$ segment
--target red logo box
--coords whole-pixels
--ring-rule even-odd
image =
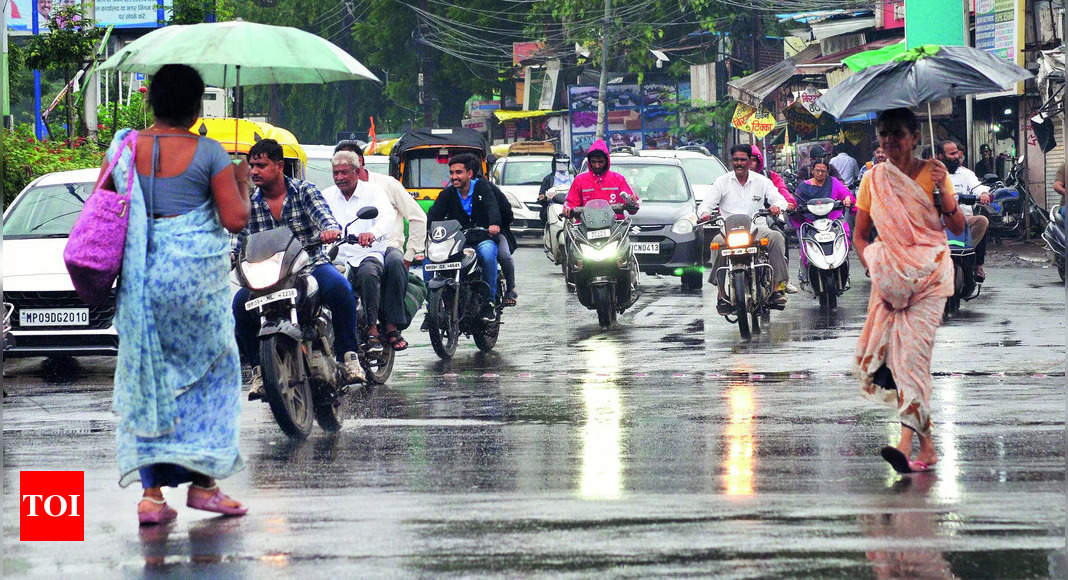
[[[20,541],[84,541],[84,520],[85,504],[83,471],[20,471]]]

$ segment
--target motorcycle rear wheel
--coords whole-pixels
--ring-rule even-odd
[[[395,358],[395,352],[390,344],[383,344],[383,349],[379,354],[371,356],[363,355],[360,359],[361,365],[364,368],[368,381],[374,384],[385,384],[391,374]]]
[[[747,287],[745,277],[745,272],[739,271],[733,274],[732,281],[733,299],[741,338],[746,341],[751,340],[751,334],[749,326],[749,319],[746,307],[746,297]]]
[[[286,435],[295,439],[304,439],[310,434],[312,427],[314,405],[310,384],[306,373],[300,344],[287,337],[280,335],[273,335],[260,340],[260,360],[266,398],[277,423]]]
[[[459,333],[459,322],[452,317],[451,304],[452,292],[446,293],[443,288],[431,291],[428,299],[427,316],[431,317],[431,323],[429,333],[431,344],[436,354],[443,359],[450,359],[454,354],[458,345]]]

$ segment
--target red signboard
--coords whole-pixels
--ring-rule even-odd
[[[884,29],[892,29],[903,28],[905,25],[905,4],[904,0],[883,0],[883,17],[882,24]]]

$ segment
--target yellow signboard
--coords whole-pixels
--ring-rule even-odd
[[[731,123],[733,127],[743,131],[752,133],[758,138],[763,138],[775,127],[776,121],[773,115],[767,111],[759,111],[745,104],[738,103],[734,114]]]

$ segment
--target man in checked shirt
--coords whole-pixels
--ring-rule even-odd
[[[317,242],[330,243],[340,238],[341,229],[320,192],[312,183],[284,176],[283,148],[273,139],[262,139],[250,148],[249,155],[252,182],[256,187],[250,196],[252,209],[249,222],[238,238],[238,253],[248,235],[278,227],[288,227],[305,247]],[[349,283],[328,260],[321,247],[308,250],[311,260],[312,274],[319,286],[321,299],[332,311],[336,352],[341,353],[343,372],[349,384],[366,381],[357,354],[358,343],[355,335],[356,311],[353,292]],[[255,312],[247,311],[244,306],[250,292],[242,287],[235,295],[233,305],[237,339],[242,359],[253,367],[249,400],[263,398],[263,380],[260,368],[258,341],[259,319]]]

